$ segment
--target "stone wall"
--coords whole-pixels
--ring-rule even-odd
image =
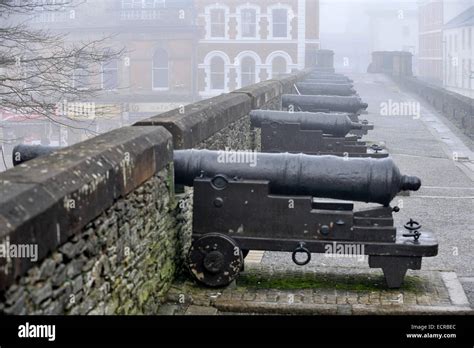
[[[441,87],[427,83],[416,78],[402,78],[396,80],[399,84],[422,97],[445,116],[450,119],[453,123],[469,137],[474,140],[474,100],[470,98],[447,90]]]
[[[155,314],[177,271],[181,269],[190,243],[192,227],[192,189],[187,188],[181,193],[175,191],[172,157],[173,149],[195,148],[249,150],[258,148],[258,134],[251,129],[248,114],[253,108],[279,109],[281,105],[281,94],[293,92],[293,84],[307,73],[303,72],[278,80],[270,80],[230,93],[196,103],[145,120],[131,127],[124,127],[31,161],[0,174],[0,246],[24,246],[37,251],[36,257],[0,257],[0,313],[13,314]]]

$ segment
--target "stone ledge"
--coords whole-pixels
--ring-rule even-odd
[[[276,80],[268,80],[253,85],[236,90],[230,93],[234,95],[244,94],[248,96],[252,99],[252,109],[260,109],[271,101],[277,98],[281,97],[283,87],[280,81]]]
[[[464,132],[468,137],[473,138],[474,136],[474,124],[472,114],[473,116],[474,104],[471,98],[462,95],[435,85],[425,82],[414,77],[405,77],[407,78],[394,79],[395,82],[417,94],[428,101],[433,107],[443,113],[443,115],[452,120],[456,126]]]
[[[7,237],[11,245],[33,244],[38,246],[38,261],[42,260],[50,251],[54,250],[93,219],[112,205],[115,200],[128,194],[172,161],[172,137],[163,127],[124,127],[33,160],[0,174],[0,242],[4,243]],[[3,290],[18,277],[24,274],[34,264],[29,258],[14,258],[6,265],[7,259],[0,260],[0,290]],[[8,273],[4,273],[7,266]]]
[[[275,81],[279,82],[282,86],[282,94],[289,93],[288,91],[293,89],[293,87],[298,81],[302,79],[302,76],[299,76],[299,74],[297,75],[291,75],[280,78],[281,79],[272,80],[270,81]]]
[[[168,130],[173,136],[174,148],[179,149],[191,148],[197,145],[234,122],[248,114],[251,110],[251,99],[248,95],[230,93],[222,95],[185,106],[182,111],[177,109],[137,122],[134,126],[162,126]]]

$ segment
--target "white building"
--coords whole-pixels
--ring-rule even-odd
[[[444,72],[443,81],[445,88],[464,95],[474,98],[474,18],[474,6],[471,7],[457,15],[445,24],[443,30],[444,44]]]

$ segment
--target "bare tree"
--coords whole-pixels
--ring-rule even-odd
[[[26,118],[42,117],[56,123],[63,124],[69,127],[76,127],[68,121],[68,112],[61,112],[60,108],[64,101],[70,102],[87,100],[101,91],[101,84],[92,82],[93,77],[101,73],[100,65],[117,58],[124,52],[120,50],[105,49],[105,45],[110,37],[105,37],[98,40],[86,42],[72,42],[68,40],[67,33],[55,33],[29,24],[38,14],[59,13],[63,14],[74,13],[72,9],[80,4],[72,0],[48,0],[44,1],[34,0],[0,0],[0,110],[22,115]],[[83,83],[88,80],[87,86]],[[83,129],[80,125],[76,128]]]

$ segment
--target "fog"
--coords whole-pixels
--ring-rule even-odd
[[[333,50],[335,70],[347,73],[366,73],[374,51],[405,51],[413,54],[413,74],[443,84],[442,67],[418,66],[423,59],[442,60],[445,41],[440,35],[435,43],[420,43],[420,17],[433,19],[436,9],[423,16],[419,13],[434,3],[442,7],[443,16],[435,29],[441,33],[441,27],[473,4],[470,0],[419,1],[335,0],[307,1],[289,0],[283,1],[263,0],[250,3],[223,0],[219,2],[205,0],[141,1],[115,0],[79,1],[79,5],[65,1],[67,5],[50,7],[39,5],[18,13],[10,13],[5,8],[0,15],[1,28],[10,28],[19,23],[35,34],[44,29],[52,35],[65,35],[59,39],[26,43],[26,49],[15,46],[14,41],[0,49],[0,74],[15,71],[25,77],[18,93],[18,86],[0,86],[6,92],[0,106],[0,139],[3,157],[0,163],[0,171],[11,166],[10,152],[13,146],[20,143],[67,146],[117,127],[121,127],[199,100],[208,98],[307,67],[309,55],[318,48]],[[77,49],[73,56],[84,56],[72,63],[51,57],[39,68],[24,58],[45,55],[49,48],[59,56],[69,49],[70,45],[87,47],[86,52]],[[97,52],[121,51],[116,57],[109,58],[87,51],[88,43],[95,40]],[[47,81],[54,81],[56,88],[44,88]],[[26,101],[32,101],[32,106],[24,107]],[[56,61],[61,61],[62,66],[56,68]],[[82,59],[86,62],[81,66],[77,61]],[[64,80],[74,88],[65,87]],[[305,2],[304,10],[297,7]],[[53,109],[49,105],[61,105]],[[305,26],[300,25],[305,17]],[[470,96],[470,91],[461,91]],[[43,68],[38,73],[33,70]]]

